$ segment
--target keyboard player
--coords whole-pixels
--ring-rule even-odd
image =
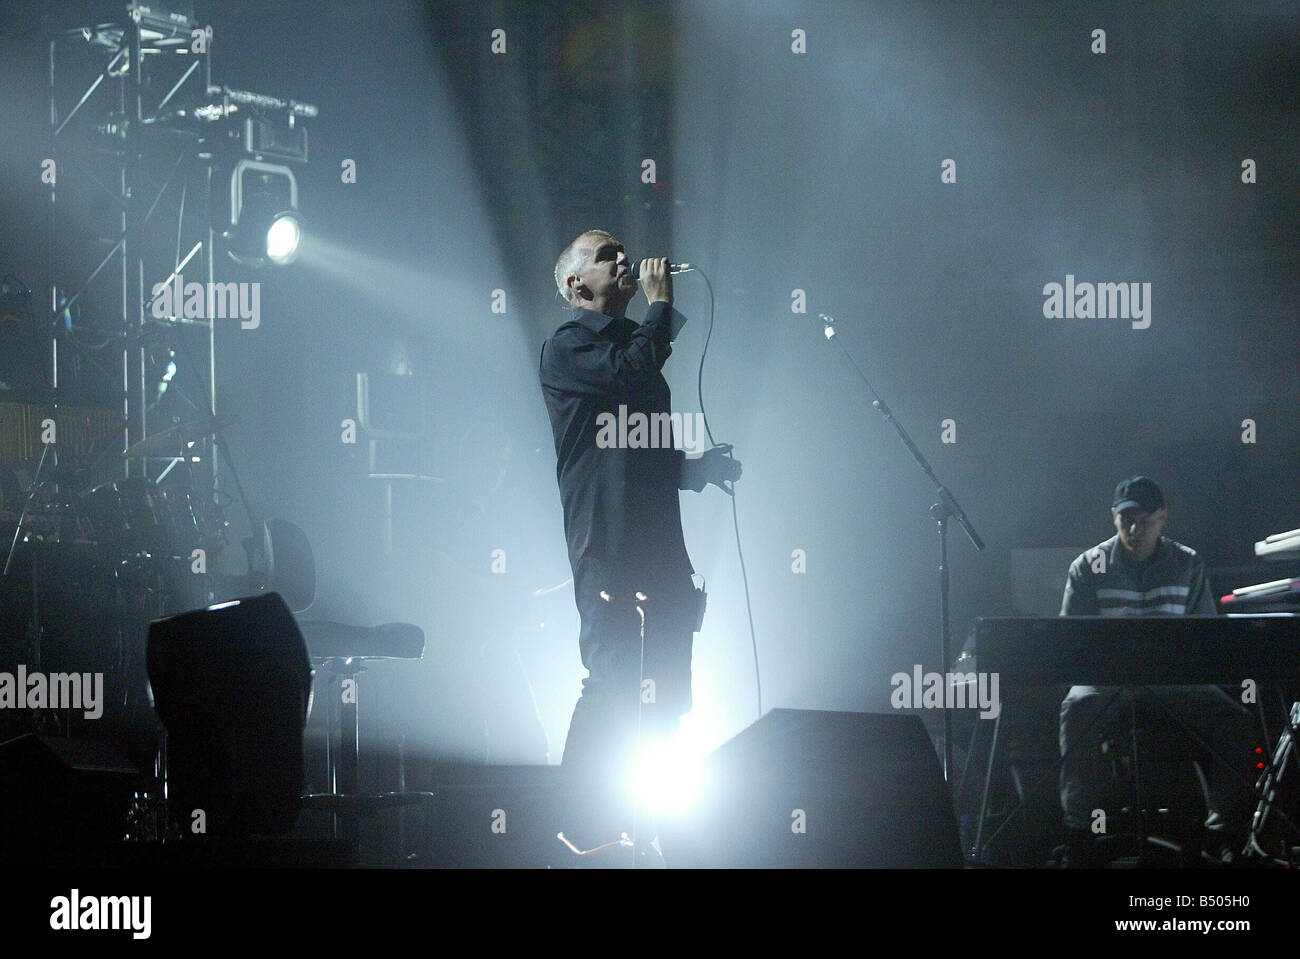
[[[1073,686],[1061,705],[1059,734],[1062,759],[1060,786],[1066,836],[1067,866],[1098,866],[1092,811],[1101,807],[1110,776],[1102,761],[1099,728],[1110,720],[1128,715],[1133,697],[1156,696],[1169,714],[1201,737],[1217,756],[1242,758],[1239,768],[1211,768],[1207,849],[1224,860],[1241,851],[1253,800],[1247,781],[1253,739],[1250,713],[1216,686],[1170,686],[1149,688]],[[1217,615],[1202,560],[1193,549],[1162,535],[1169,514],[1161,487],[1147,476],[1135,476],[1117,484],[1110,512],[1117,534],[1075,558],[1069,569],[1061,607],[1061,616]]]

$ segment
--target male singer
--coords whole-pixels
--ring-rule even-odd
[[[628,778],[637,747],[670,736],[691,704],[691,651],[701,609],[682,533],[678,491],[738,480],[742,470],[723,445],[694,459],[672,444],[610,444],[596,423],[600,414],[669,414],[671,393],[661,371],[685,318],[672,307],[672,280],[666,258],[642,260],[639,277],[650,306],[641,325],[624,316],[638,286],[622,244],[604,230],[580,234],[557,259],[556,285],[574,311],[542,346],[539,378],[554,434],[558,478],[576,601],[581,616],[580,655],[588,674],[572,717],[563,755],[564,779],[579,804],[568,811],[564,835],[586,851],[632,832]]]

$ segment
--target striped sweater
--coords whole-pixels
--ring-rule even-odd
[[[1070,564],[1060,615],[1142,616],[1147,615],[1215,615],[1217,611],[1206,577],[1204,563],[1194,550],[1162,535],[1153,557],[1143,569],[1136,569],[1116,535],[1081,554]]]

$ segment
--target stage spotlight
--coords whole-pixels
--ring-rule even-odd
[[[271,261],[281,265],[290,262],[296,257],[301,236],[300,221],[295,211],[285,211],[276,217],[267,231],[266,240],[266,254]]]
[[[231,258],[248,265],[261,266],[268,264],[285,265],[296,259],[300,245],[302,226],[299,210],[296,179],[289,167],[244,158],[235,166],[231,175],[231,222],[229,231],[224,234],[229,244]]]
[[[684,814],[700,802],[705,789],[703,757],[685,748],[681,738],[676,738],[643,748],[634,761],[632,766],[630,786],[634,800],[640,808],[660,815],[677,816]]]

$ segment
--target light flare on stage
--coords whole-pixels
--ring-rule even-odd
[[[641,809],[662,816],[684,816],[698,807],[710,790],[705,759],[721,738],[704,717],[692,713],[682,718],[681,729],[664,741],[646,744],[634,759],[629,779],[629,788],[633,799]]]

